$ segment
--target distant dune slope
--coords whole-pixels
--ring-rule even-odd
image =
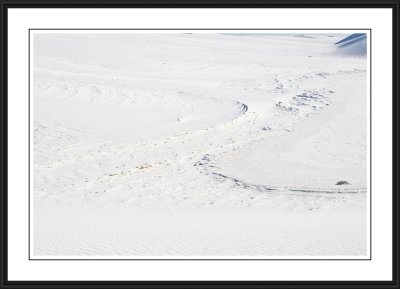
[[[367,34],[363,33],[355,33],[335,43],[338,48],[339,55],[340,54],[344,55],[359,56],[365,56],[367,52],[367,44],[366,42],[367,38]]]

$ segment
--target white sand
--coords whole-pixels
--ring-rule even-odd
[[[239,36],[215,34],[50,34],[34,35],[34,160],[33,165],[34,195],[33,257],[129,256],[136,259],[142,256],[184,257],[251,256],[365,256],[367,252],[366,175],[367,157],[366,58],[337,53],[334,44],[346,35],[330,37],[319,35],[313,38],[286,36]],[[347,181],[348,185],[335,185],[340,181]]]

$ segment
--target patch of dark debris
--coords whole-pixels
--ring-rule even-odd
[[[295,114],[296,114],[300,111],[299,108],[302,107],[309,107],[313,110],[322,110],[325,106],[329,106],[331,102],[328,97],[328,95],[334,93],[333,91],[325,89],[316,91],[306,90],[299,93],[294,96],[287,102],[279,101],[276,105],[277,109]]]
[[[345,181],[339,181],[335,184],[338,185],[351,185],[349,182]]]

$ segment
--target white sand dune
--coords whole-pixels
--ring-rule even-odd
[[[259,210],[227,210],[180,212],[174,211],[118,209],[68,209],[50,208],[42,211],[35,220],[35,254],[60,258],[71,257],[82,258],[82,256],[94,257],[141,258],[178,258],[257,258],[302,257],[311,258],[319,256],[352,255],[361,256],[366,254],[365,234],[366,236],[365,215],[361,209],[351,210],[295,212],[290,214],[279,212]],[[357,234],[354,233],[354,227],[358,227]]]
[[[367,151],[366,58],[343,56],[334,44],[346,35],[242,35],[201,33],[187,34],[174,33],[168,34],[46,34],[34,35],[33,153],[33,257],[50,256],[76,257],[95,256],[127,256],[133,258],[144,256],[201,256],[205,258],[219,256],[364,256],[367,252]]]

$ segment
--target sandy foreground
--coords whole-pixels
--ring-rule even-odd
[[[351,257],[367,255],[367,88],[366,57],[341,55],[333,44],[347,35],[275,35],[180,34],[114,34],[38,34],[34,35],[33,80],[33,124],[32,257],[100,257],[223,258],[313,256]]]

